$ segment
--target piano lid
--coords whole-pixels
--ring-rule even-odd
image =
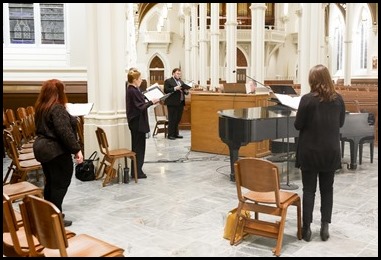
[[[267,119],[274,118],[283,117],[287,116],[294,117],[296,116],[296,111],[293,110],[283,106],[271,106],[267,107],[255,107],[236,109],[230,109],[219,111],[218,112],[219,116],[223,117],[227,117],[240,119],[245,120]]]

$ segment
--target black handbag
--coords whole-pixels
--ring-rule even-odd
[[[97,151],[94,151],[88,159],[84,159],[84,161],[80,164],[76,165],[75,170],[75,174],[76,178],[82,181],[90,181],[95,180],[96,176],[95,175],[95,167],[94,162],[95,160],[99,160],[99,158],[96,158],[97,154]]]

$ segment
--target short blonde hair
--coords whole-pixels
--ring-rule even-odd
[[[133,80],[138,80],[141,75],[141,73],[136,69],[131,69],[130,71],[129,69],[128,76],[128,83],[133,83]]]

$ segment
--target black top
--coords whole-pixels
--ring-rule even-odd
[[[183,92],[184,95],[188,95],[190,93],[187,91],[183,91],[184,90],[179,91],[174,90],[174,88],[178,86],[177,82],[175,81],[174,77],[173,77],[166,79],[164,83],[164,93],[169,94],[167,93],[171,93],[171,95],[166,98],[165,103],[166,105],[171,106],[178,106],[182,104],[185,105],[185,97],[182,103],[181,101],[181,91]],[[180,78],[180,85],[183,85],[184,83]]]
[[[81,148],[76,133],[77,119],[69,114],[64,106],[60,104],[52,105],[51,109],[46,116],[35,122],[37,138],[33,144],[33,149],[36,160],[42,163],[47,162],[64,153],[76,154]]]
[[[296,157],[296,166],[303,170],[326,171],[333,171],[341,167],[340,134],[340,128],[344,125],[345,117],[345,105],[342,97],[338,93],[338,98],[331,102],[319,102],[319,98],[310,93],[302,96],[296,116],[294,124],[295,128],[299,131],[299,136]]]
[[[147,110],[149,106],[153,105],[153,102],[151,101],[146,102],[144,94],[137,88],[133,85],[128,85],[126,91],[126,111],[127,119],[130,126],[132,120],[139,120],[139,127],[138,131],[141,132],[147,133],[150,131]]]

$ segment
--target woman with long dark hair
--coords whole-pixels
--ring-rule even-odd
[[[56,79],[52,79],[47,81],[43,82],[41,90],[35,105],[35,120],[37,137],[33,145],[33,149],[36,159],[41,163],[45,177],[44,198],[53,203],[62,213],[62,204],[72,178],[74,168],[72,155],[75,154],[74,158],[77,164],[84,162],[80,144],[76,134],[77,119],[69,114],[66,109],[66,105],[68,101],[65,91],[64,83]],[[72,222],[68,220],[64,219],[65,226],[70,226]]]
[[[311,91],[302,96],[298,109],[294,126],[299,132],[299,137],[296,158],[296,166],[301,168],[303,188],[303,229],[302,236],[305,241],[311,241],[311,232],[310,225],[313,219],[313,213],[317,181],[319,178],[319,186],[321,201],[321,226],[320,235],[322,240],[325,241],[329,238],[329,224],[331,220],[333,204],[333,187],[335,171],[341,167],[340,134],[340,129],[343,125],[345,120],[345,105],[342,96],[336,92],[328,69],[322,65],[317,65],[312,67],[309,73],[309,83]]]

